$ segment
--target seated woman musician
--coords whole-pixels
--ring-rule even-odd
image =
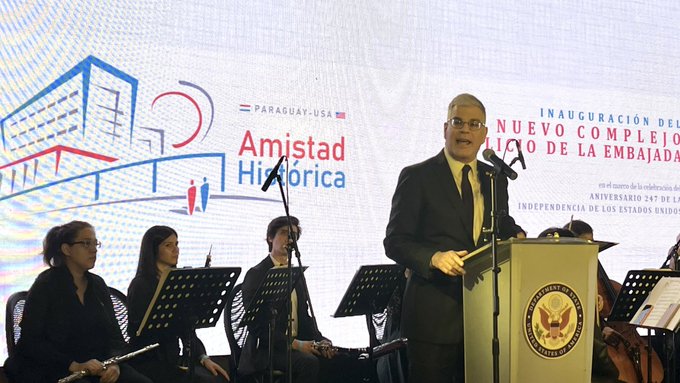
[[[104,361],[115,356],[120,356],[128,352],[116,318],[108,287],[102,278],[88,271],[95,266],[98,248],[102,244],[97,240],[93,226],[86,222],[74,221],[50,229],[43,241],[43,260],[49,268],[38,275],[28,293],[21,323],[21,337],[18,342],[16,352],[6,363],[6,372],[12,382],[53,383],[74,373],[84,371],[86,376],[76,382],[127,383],[151,383],[149,379],[139,373],[125,363],[104,366]]]
[[[594,240],[593,232],[593,228],[589,224],[584,221],[580,220],[571,220],[569,223],[565,224],[564,229],[567,229],[573,232],[577,238],[589,240]]]
[[[179,255],[178,236],[175,230],[166,226],[153,226],[144,234],[141,245],[137,272],[128,289],[129,321],[129,330],[132,344],[136,347],[141,347],[154,343],[160,343],[159,348],[137,358],[133,363],[136,368],[157,382],[171,383],[188,381],[189,377],[186,366],[179,366],[182,362],[179,353],[179,342],[192,342],[196,349],[192,350],[193,360],[185,362],[194,364],[194,381],[203,383],[224,382],[229,381],[229,375],[223,368],[208,357],[204,345],[193,332],[192,339],[182,339],[175,334],[149,335],[136,336],[136,332],[140,325],[157,288],[160,276],[165,270],[176,267]]]

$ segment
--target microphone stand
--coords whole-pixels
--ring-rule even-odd
[[[486,234],[491,234],[492,272],[493,313],[492,324],[492,355],[493,383],[499,383],[500,379],[500,365],[499,356],[500,352],[499,327],[500,304],[498,275],[501,271],[498,264],[497,241],[500,236],[500,229],[498,223],[502,214],[507,214],[507,212],[497,211],[497,182],[496,178],[501,172],[500,166],[494,164],[493,171],[486,173],[490,179],[491,198],[490,219],[490,227],[482,230]],[[510,164],[514,163],[519,158],[517,157]]]
[[[499,341],[498,318],[500,313],[499,304],[498,275],[500,271],[498,264],[497,253],[498,223],[497,225],[497,188],[496,177],[500,170],[494,165],[494,171],[486,173],[490,179],[491,192],[490,227],[483,230],[485,234],[491,234],[492,272],[493,308],[493,313],[492,324],[493,328],[492,337],[492,355],[493,377],[493,382],[498,383],[500,379],[499,372],[499,349],[500,351]]]
[[[292,375],[292,344],[293,340],[292,331],[292,322],[293,318],[292,315],[293,306],[291,296],[293,289],[292,260],[292,250],[289,246],[287,249],[288,257],[288,278],[287,283],[288,289],[288,308],[287,331],[287,345],[286,349],[287,371],[287,382],[293,382]],[[289,240],[291,235],[294,235],[292,231],[292,224],[289,212],[289,208],[284,191],[280,174],[277,171],[276,180],[279,186],[280,191],[289,228]],[[273,383],[273,375],[270,373],[270,383]],[[270,345],[272,341],[270,337]]]
[[[312,305],[305,277],[304,272],[301,272],[300,277],[301,282],[302,280],[302,288],[304,291],[307,300],[307,304],[309,309],[312,320],[313,327],[316,333],[319,333],[318,326]],[[293,235],[292,227],[292,223],[289,216],[288,222],[289,226],[289,241],[292,241],[292,249],[289,248],[289,253],[294,251],[300,268],[302,271],[301,255],[299,249],[297,245],[297,236]]]

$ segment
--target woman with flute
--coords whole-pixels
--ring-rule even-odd
[[[150,344],[157,343],[161,344],[158,348],[135,359],[132,363],[137,369],[158,382],[171,383],[187,382],[189,377],[185,363],[194,363],[194,382],[203,383],[220,383],[229,381],[229,375],[222,367],[210,359],[203,344],[194,332],[189,340],[185,337],[181,339],[182,344],[191,343],[196,347],[192,351],[192,360],[182,361],[179,352],[180,337],[173,333],[166,333],[136,336],[136,332],[143,320],[144,316],[157,288],[161,274],[168,269],[176,267],[179,256],[179,245],[177,231],[167,226],[153,226],[144,234],[140,248],[140,254],[136,276],[131,282],[128,289],[129,317],[129,324],[131,343],[137,347],[143,347]]]
[[[12,382],[52,383],[75,372],[84,371],[86,376],[77,382],[126,383],[148,383],[153,382],[126,364],[104,366],[103,361],[128,351],[117,322],[107,285],[101,277],[89,272],[95,265],[98,249],[101,245],[91,224],[81,221],[73,221],[50,229],[43,241],[43,259],[48,268],[37,277],[29,291],[26,300],[21,323],[21,337],[16,348],[16,352],[5,364],[7,374]]]

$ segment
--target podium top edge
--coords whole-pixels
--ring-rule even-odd
[[[557,244],[555,243],[574,245],[594,245],[598,246],[600,252],[601,251],[605,250],[618,244],[619,243],[604,241],[594,241],[570,237],[563,237],[555,238],[551,237],[549,238],[510,238],[510,239],[498,242],[498,244]]]

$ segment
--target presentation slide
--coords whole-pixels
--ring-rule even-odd
[[[242,275],[268,255],[266,228],[271,219],[285,214],[278,182],[264,192],[260,188],[281,156],[287,156],[279,171],[291,213],[302,221],[299,248],[319,329],[339,347],[367,347],[368,335],[364,317],[331,318],[356,270],[362,265],[389,264],[382,243],[400,170],[437,154],[443,147],[448,102],[458,93],[474,93],[486,105],[488,133],[484,146],[510,163],[521,145],[527,168],[514,164],[519,177],[510,183],[509,212],[532,238],[550,226],[564,226],[574,217],[593,225],[595,238],[619,243],[599,256],[610,278],[621,281],[628,270],[661,267],[680,230],[680,106],[680,26],[680,5],[675,2],[652,4],[608,0],[590,3],[539,1],[519,4],[510,0],[454,1],[305,1],[273,0],[231,1],[85,0],[67,1],[3,0],[0,4],[0,228],[0,295],[4,304],[13,292],[28,289],[42,269],[42,241],[49,228],[74,220],[91,222],[101,243],[94,272],[125,293],[136,271],[142,235],[152,225],[169,225],[179,233],[179,267],[202,267],[211,248],[212,266],[242,267]],[[215,327],[198,331],[211,355],[230,354],[222,320]],[[0,360],[8,355],[4,336],[0,340]],[[9,320],[1,310],[0,327]]]

